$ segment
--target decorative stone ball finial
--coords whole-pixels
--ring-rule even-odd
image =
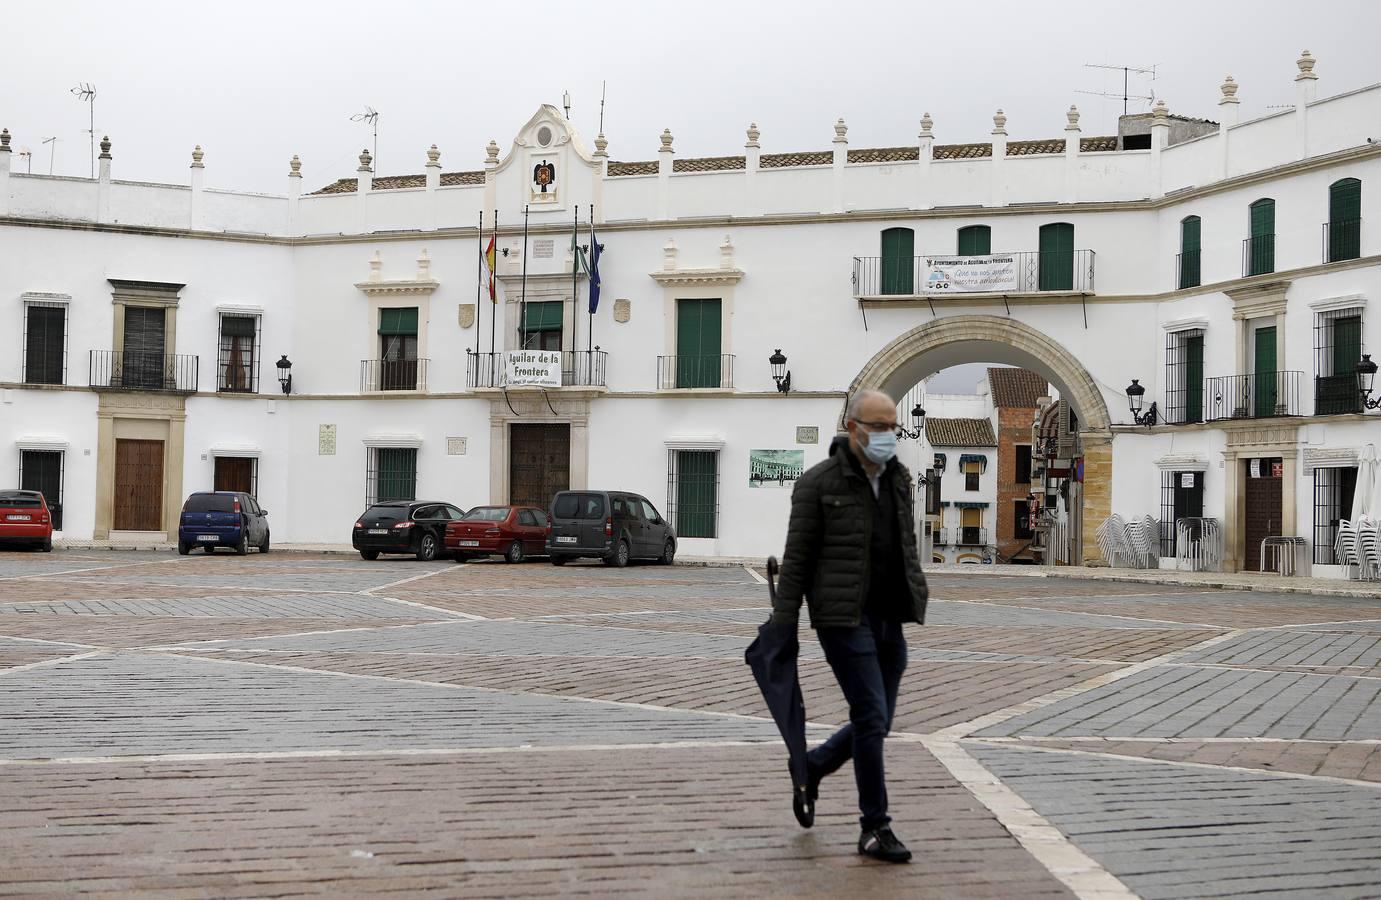
[[[925,112],[920,120],[921,128],[921,136],[927,137],[931,136],[934,122],[929,112]]]
[[[491,139],[486,148],[486,165],[497,165],[499,161],[499,147],[495,141]]]
[[[1169,110],[1163,99],[1158,99],[1155,104],[1152,111],[1154,122],[1153,124],[1160,125],[1168,125]]]
[[[11,136],[7,128],[2,129],[4,130],[0,130],[0,152],[12,152],[10,146]]]
[[[1236,103],[1240,102],[1236,97],[1239,87],[1232,76],[1229,73],[1220,87],[1222,96],[1219,103]]]
[[[427,157],[428,159],[427,166],[432,167],[439,167],[440,165],[439,160],[440,152],[436,144],[430,146],[427,152]]]
[[[847,142],[847,126],[843,118],[839,118],[834,125],[835,136],[833,140],[837,143]]]
[[[1079,123],[1081,114],[1075,105],[1071,105],[1066,113],[1067,121],[1066,130],[1079,130]]]
[[[596,137],[594,142],[596,147],[595,156],[603,157],[608,155],[607,152],[608,140],[601,131]]]
[[[359,158],[360,165],[357,171],[362,172],[372,172],[371,163],[372,165],[372,156],[367,148],[361,151]]]
[[[669,129],[664,128],[664,131],[660,134],[661,152],[673,152],[673,136]]]
[[[192,153],[192,168],[204,168],[203,158],[204,156],[204,152],[200,145],[196,145]]]
[[[1295,81],[1316,79],[1319,77],[1313,71],[1317,61],[1311,54],[1309,50],[1305,49],[1297,61],[1299,73],[1296,77]]]
[[[747,140],[745,147],[750,148],[760,148],[759,138],[761,133],[755,122],[750,124],[746,132]]]
[[[298,156],[295,153],[290,162],[290,177],[301,178],[301,162]]]
[[[100,154],[99,158],[104,159],[112,159],[110,154],[111,142],[107,134],[100,143],[101,154]]]
[[[993,117],[994,128],[992,134],[1007,134],[1005,127],[1008,118],[1000,107],[996,112]]]

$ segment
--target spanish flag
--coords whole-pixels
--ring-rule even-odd
[[[491,239],[483,254],[484,264],[487,271],[487,285],[490,303],[497,303],[496,282],[495,270],[496,266],[496,236],[491,236]]]

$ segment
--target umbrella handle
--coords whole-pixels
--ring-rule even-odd
[[[779,570],[779,563],[775,556],[770,556],[767,560],[766,565],[767,583],[770,597],[775,608],[776,602],[776,588],[775,583]]]

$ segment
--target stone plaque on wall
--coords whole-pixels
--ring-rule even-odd
[[[554,239],[548,238],[543,238],[539,239],[534,239],[532,243],[533,259],[552,259],[554,256],[554,249],[555,243]]]
[[[467,448],[467,438],[463,437],[447,437],[447,454],[454,456],[465,455]]]
[[[459,304],[458,315],[459,326],[463,329],[469,328],[474,324],[476,316],[476,309],[475,304]]]
[[[797,426],[796,431],[796,444],[819,444],[819,428],[816,426]]]
[[[614,303],[613,314],[614,321],[621,324],[626,323],[630,320],[631,314],[631,302],[627,299],[616,299]]]
[[[337,426],[334,424],[323,424],[319,426],[319,442],[318,451],[319,455],[336,455]]]

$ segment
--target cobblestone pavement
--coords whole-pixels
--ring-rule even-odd
[[[1260,894],[1300,897],[1381,897],[1381,598],[1095,580],[936,573],[928,625],[907,627],[911,659],[887,753],[895,828],[917,854],[911,866],[877,865],[856,856],[856,791],[847,773],[824,782],[816,828],[803,832],[791,818],[783,749],[741,656],[767,609],[761,576],[745,568],[461,565],[290,554],[241,557],[71,550],[49,554],[0,553],[0,896],[221,897],[362,896],[654,896],[1213,897]],[[847,710],[816,642],[804,633],[801,675],[813,740],[847,719]]]

